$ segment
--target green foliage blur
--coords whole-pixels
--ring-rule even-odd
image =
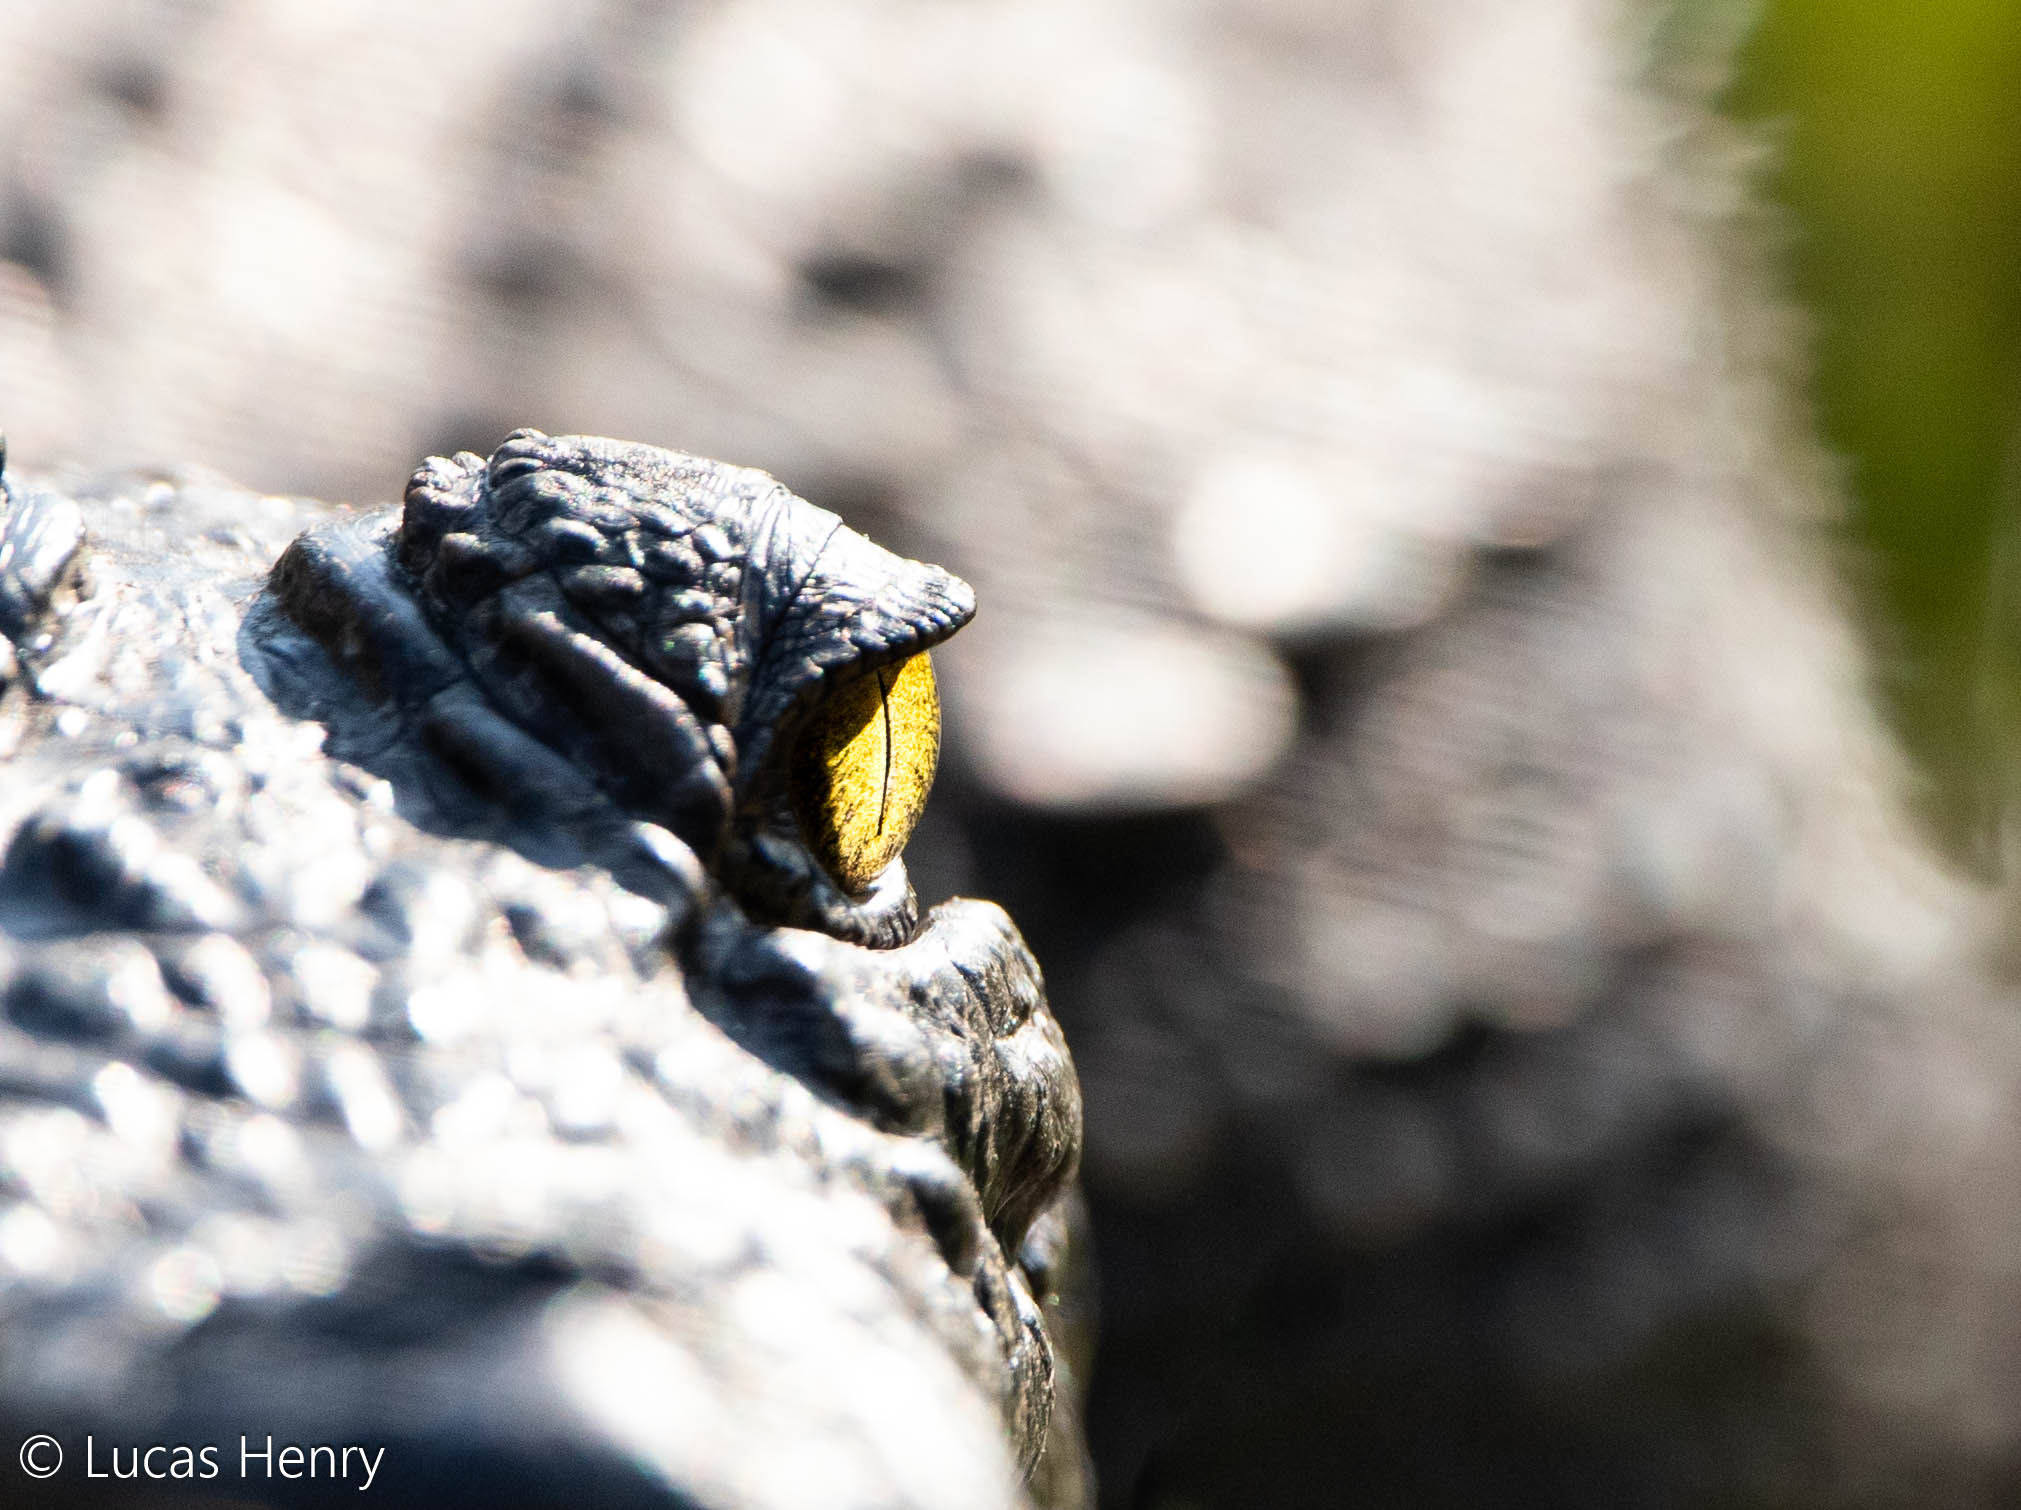
[[[1816,400],[1827,439],[1849,462],[1851,551],[1887,698],[1928,782],[1926,810],[1962,858],[2014,873],[1995,851],[2011,850],[2021,781],[2021,0],[1764,0],[1725,100],[1734,117],[1763,129],[1780,150],[1767,184],[1796,220],[1787,271],[1816,325]]]

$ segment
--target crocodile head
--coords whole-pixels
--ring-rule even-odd
[[[757,914],[873,945],[903,942],[918,920],[899,849],[924,797],[939,736],[926,652],[974,614],[972,590],[942,569],[892,555],[762,473],[638,444],[519,430],[490,457],[431,458],[411,478],[399,516],[307,533],[279,561],[272,582],[282,610],[401,711],[420,741],[491,805],[540,827],[615,810],[666,827]],[[860,732],[879,754],[871,844],[852,843],[832,811],[849,795],[825,790],[838,748]],[[900,678],[920,691],[900,704],[919,716],[894,721],[892,691]]]
[[[1054,1373],[1044,1308],[1080,1138],[1078,1087],[1033,960],[999,908],[957,899],[920,914],[897,850],[931,773],[935,713],[924,653],[973,612],[969,589],[943,571],[888,554],[761,474],[645,446],[518,431],[495,452],[426,462],[398,508],[370,516],[163,478],[0,492],[0,1125],[0,1429],[54,1433],[74,1459],[87,1442],[381,1442],[400,1503],[800,1504],[966,1505],[1013,1504],[1047,1437]],[[271,1479],[228,1487],[280,1503],[308,1490]]]

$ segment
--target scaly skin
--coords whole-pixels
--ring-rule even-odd
[[[66,493],[11,484],[0,536],[6,774],[0,802],[0,1424],[62,1439],[70,1465],[40,1491],[90,1502],[83,1443],[218,1442],[224,1475],[195,1489],[291,1504],[331,1486],[238,1474],[238,1438],[385,1445],[381,1503],[789,1505],[995,1505],[1013,1504],[1046,1439],[1053,1361],[1031,1275],[1048,1272],[1079,1144],[1079,1089],[1033,961],[1000,909],[957,900],[919,919],[900,865],[862,902],[828,882],[792,831],[779,754],[829,674],[900,659],[950,633],[972,610],[962,583],[879,550],[760,474],[644,447],[519,431],[492,457],[429,461],[398,512],[373,518],[216,487],[126,478]]]

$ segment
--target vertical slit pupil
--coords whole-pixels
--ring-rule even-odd
[[[889,706],[890,681],[888,672],[881,668],[877,673],[880,713],[883,724],[883,769],[876,832],[881,836],[885,829],[885,821],[890,799],[894,738]]]

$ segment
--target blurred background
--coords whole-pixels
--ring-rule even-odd
[[[1763,6],[1723,102],[1773,150],[1764,183],[1791,212],[1785,269],[1815,325],[1815,389],[1824,433],[1845,462],[1857,575],[1890,706],[1931,780],[1927,808],[1946,836],[1981,858],[2011,800],[2016,637],[2017,389],[2021,286],[2015,272],[2021,223],[2021,17],[2008,5],[1955,0],[1927,6],[1782,0]]]
[[[393,499],[423,452],[491,448],[514,425],[620,434],[756,464],[877,536],[974,579],[984,611],[941,656],[950,738],[939,792],[909,856],[922,893],[1004,899],[1044,960],[1088,1093],[1088,1430],[1103,1506],[2004,1505],[2021,1494],[2021,1049],[2000,942],[2021,699],[2021,542],[2014,539],[2021,16],[1995,0],[1437,0],[52,0],[0,6],[0,413],[18,469],[159,465],[368,504]]]

